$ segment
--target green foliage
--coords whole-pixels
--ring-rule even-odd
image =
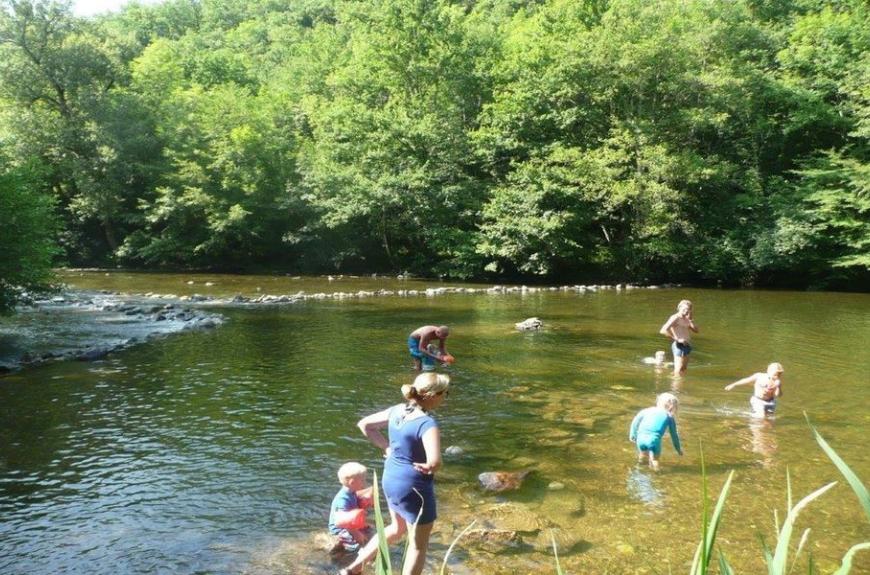
[[[715,508],[711,516],[709,512],[708,485],[706,470],[704,463],[703,451],[701,448],[702,496],[703,505],[702,520],[702,536],[694,556],[690,574],[695,575],[705,575],[710,572],[710,565],[713,555],[713,551],[723,510],[734,474],[734,470],[730,472],[721,492]],[[720,573],[724,574],[732,571],[720,550],[719,557]]]
[[[72,262],[123,262],[134,265],[217,267],[287,266],[310,270],[409,271],[422,275],[467,278],[496,274],[513,278],[723,282],[862,288],[870,285],[868,206],[870,135],[870,8],[860,0],[736,0],[543,0],[537,1],[307,0],[289,3],[272,0],[171,0],[154,5],[132,4],[119,13],[91,19],[75,18],[64,3],[41,0],[2,0],[0,12],[0,134],[13,161],[39,158],[62,217],[61,242]]]
[[[863,508],[869,522],[870,520],[870,493],[867,488],[858,477],[821,435],[810,422],[808,417],[805,412],[804,414],[813,436],[822,449],[843,475],[857,496]]]
[[[378,539],[378,551],[375,560],[376,575],[391,575],[392,571],[389,552],[389,547],[385,533],[383,515],[380,506],[379,485],[377,472],[375,470],[372,484],[375,519],[376,536]]]
[[[38,170],[31,166],[15,168],[4,165],[0,170],[0,255],[0,314],[8,313],[23,296],[22,290],[33,294],[49,290],[53,279],[52,262],[57,251],[52,237],[55,230],[55,221],[53,211],[54,203],[45,190]]]

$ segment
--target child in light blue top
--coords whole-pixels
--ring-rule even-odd
[[[638,453],[638,461],[642,463],[648,455],[650,467],[656,471],[659,467],[659,457],[661,453],[661,443],[665,430],[669,431],[674,447],[678,454],[682,456],[682,451],[675,418],[678,405],[678,398],[670,393],[663,393],[658,396],[656,406],[643,409],[635,416],[630,428],[629,439],[637,445]]]

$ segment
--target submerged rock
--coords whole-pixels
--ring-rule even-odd
[[[530,472],[528,469],[524,471],[514,472],[503,471],[487,472],[482,473],[477,477],[483,489],[489,491],[500,492],[519,489],[523,482]]]
[[[96,348],[88,349],[83,352],[76,355],[75,359],[82,361],[94,361],[105,358],[111,351],[111,349],[107,347],[98,347]]]
[[[344,548],[339,538],[328,533],[322,532],[315,535],[314,540],[314,545],[319,549],[330,554],[338,554],[344,552]]]
[[[478,528],[467,531],[462,540],[464,546],[465,545],[478,548],[495,553],[502,551],[507,551],[517,547],[523,543],[521,538],[517,531],[508,529],[486,528]]]
[[[538,330],[543,326],[543,322],[537,317],[533,317],[525,320],[521,322],[515,324],[516,329],[520,331],[534,331]]]

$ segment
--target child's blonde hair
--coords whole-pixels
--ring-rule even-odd
[[[768,365],[767,370],[767,374],[770,376],[780,373],[784,372],[782,364],[778,362],[773,362]]]
[[[680,301],[677,305],[677,311],[679,311],[681,307],[686,306],[690,309],[692,309],[693,305],[691,301],[686,299]]]
[[[349,480],[367,473],[367,468],[363,465],[357,462],[347,462],[340,467],[337,473],[338,478],[341,484],[346,486]]]
[[[418,399],[431,397],[448,389],[450,383],[450,379],[448,375],[429,372],[418,375],[412,384],[406,384],[401,387],[401,391],[406,400],[412,401]]]
[[[657,407],[665,410],[672,414],[676,413],[679,404],[679,400],[674,394],[667,392],[658,395],[656,402]]]

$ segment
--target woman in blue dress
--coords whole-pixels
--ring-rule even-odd
[[[389,507],[391,522],[385,529],[388,543],[398,541],[410,528],[410,539],[402,572],[403,575],[419,575],[423,569],[430,536],[436,517],[436,503],[434,489],[434,474],[441,465],[440,430],[430,412],[439,407],[448,394],[450,380],[448,376],[429,372],[419,375],[411,385],[402,385],[402,392],[406,402],[365,417],[358,422],[358,427],[373,444],[385,451],[386,459],[382,480],[383,491]],[[376,555],[378,542],[376,536],[362,549],[348,567],[340,571],[340,575],[359,573],[365,563]],[[383,428],[388,428],[388,439],[381,433]]]

